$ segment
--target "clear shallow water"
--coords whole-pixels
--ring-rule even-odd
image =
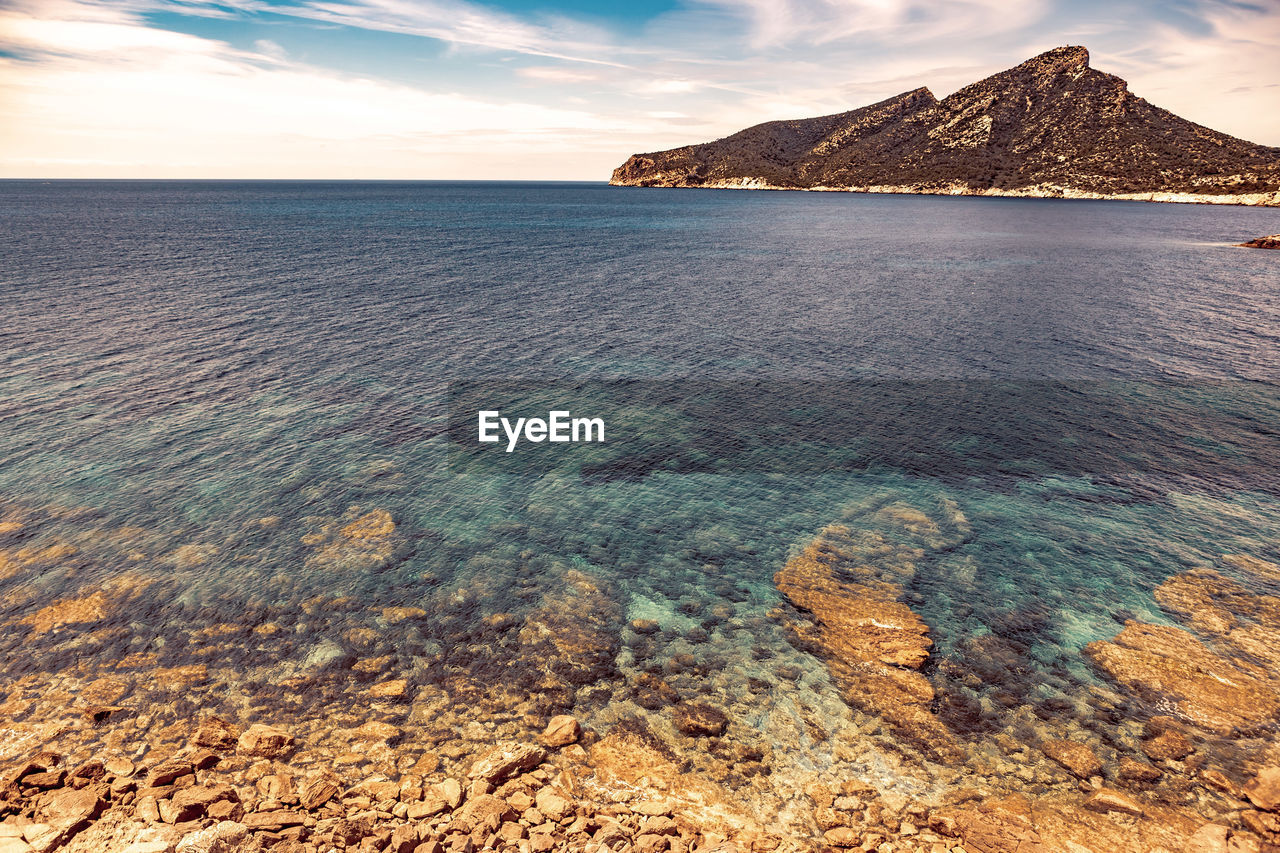
[[[567,184],[9,183],[0,187],[0,496],[27,521],[11,548],[70,541],[81,551],[76,565],[2,579],[9,618],[129,572],[163,581],[142,619],[155,631],[178,631],[196,611],[230,621],[321,595],[349,595],[362,604],[462,608],[472,617],[530,607],[572,568],[600,579],[626,613],[685,631],[718,602],[732,602],[738,620],[710,619],[713,645],[770,643],[757,617],[779,601],[771,578],[788,556],[824,526],[858,509],[900,503],[929,513],[954,500],[974,529],[960,544],[924,557],[905,595],[932,627],[940,655],[976,663],[975,640],[994,634],[1014,644],[1025,669],[1011,693],[1045,698],[1093,677],[1077,653],[1083,643],[1113,635],[1127,616],[1163,622],[1150,590],[1175,571],[1219,564],[1224,552],[1280,557],[1280,401],[1275,383],[1280,337],[1280,258],[1228,245],[1275,229],[1270,210],[1127,203],[629,189]],[[512,464],[449,446],[450,387],[513,379],[545,396],[546,381],[571,379],[576,401],[617,411],[623,443]],[[324,553],[332,525],[383,508],[397,523],[387,554]],[[667,402],[639,405],[605,380],[675,382]],[[892,380],[887,400],[837,427],[871,380]],[[757,397],[795,421],[772,435],[746,401]],[[717,412],[749,424],[708,431]],[[327,637],[323,620],[304,629]]]

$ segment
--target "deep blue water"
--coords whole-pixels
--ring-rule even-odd
[[[29,589],[8,614],[127,571],[179,578],[185,591],[164,619],[205,601],[262,601],[323,590],[385,604],[427,604],[470,587],[499,590],[477,606],[507,609],[501,590],[518,562],[554,574],[569,566],[604,579],[630,615],[680,623],[679,601],[732,594],[741,609],[776,604],[771,577],[788,555],[828,523],[898,503],[935,517],[953,500],[974,528],[960,543],[923,558],[908,592],[946,652],[1016,623],[1033,661],[1070,678],[1088,679],[1079,645],[1115,633],[1126,615],[1163,621],[1150,592],[1165,576],[1236,553],[1280,557],[1280,255],[1229,245],[1276,229],[1274,210],[1108,202],[613,188],[594,184],[378,183],[0,182],[0,500],[32,520],[11,547],[69,541],[93,558],[76,570],[0,581]],[[569,406],[609,410],[620,443],[514,464],[448,446],[449,389],[461,381],[523,381],[536,398],[551,380],[571,380]],[[387,509],[397,524],[395,551],[374,568],[323,565],[302,537],[354,507]],[[614,379],[673,389],[666,401],[619,399]],[[772,437],[746,401],[759,398],[793,425]],[[867,382],[887,391],[873,409],[854,406]],[[199,560],[173,558],[184,544],[202,547]],[[293,580],[287,593],[268,582],[284,573]]]

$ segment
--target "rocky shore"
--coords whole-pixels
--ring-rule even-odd
[[[466,585],[438,587],[411,604],[318,594],[282,572],[271,601],[190,602],[189,587],[212,558],[286,534],[316,577],[377,571],[406,547],[411,532],[385,508],[359,507],[281,535],[279,519],[258,519],[223,540],[173,546],[138,529],[103,527],[84,510],[7,508],[0,518],[4,682],[0,682],[0,853],[58,850],[145,853],[236,851],[594,851],[670,853],[854,850],[882,853],[1114,853],[1277,853],[1280,849],[1280,598],[1280,566],[1250,555],[1226,554],[1217,565],[1175,573],[1154,591],[1165,624],[1130,619],[1113,638],[1092,642],[1064,668],[1046,668],[1032,640],[1042,628],[1034,612],[1008,612],[986,632],[941,649],[918,607],[930,576],[955,572],[974,588],[973,525],[954,501],[915,505],[885,493],[851,506],[778,568],[774,597],[724,583],[711,598],[686,590],[669,611],[655,605],[642,617],[603,579],[523,553],[497,568],[476,562]],[[165,566],[165,574],[92,572],[114,553]],[[39,534],[53,516],[80,524],[84,533],[59,539]]]

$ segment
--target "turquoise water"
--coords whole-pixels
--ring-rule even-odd
[[[417,606],[434,616],[412,652],[427,682],[469,662],[450,647],[467,625],[499,612],[522,616],[558,593],[570,569],[597,579],[624,618],[655,618],[676,638],[694,631],[700,655],[751,647],[763,675],[786,644],[766,615],[779,601],[772,575],[822,527],[845,518],[871,525],[875,507],[903,504],[940,519],[953,501],[972,529],[921,556],[904,596],[932,627],[937,659],[980,672],[987,686],[956,702],[957,726],[988,726],[992,712],[975,698],[995,690],[1006,705],[1047,703],[1097,679],[1077,652],[1084,643],[1116,634],[1125,618],[1165,622],[1150,593],[1166,576],[1238,553],[1280,558],[1280,408],[1275,371],[1280,320],[1280,271],[1274,253],[1238,251],[1227,244],[1274,230],[1268,211],[1127,203],[619,189],[592,184],[0,183],[0,510],[24,526],[0,538],[8,552],[70,542],[77,555],[0,578],[0,617],[17,620],[49,603],[126,578],[155,581],[110,622],[167,642],[123,640],[91,652],[105,659],[146,647],[177,663],[192,623],[297,619],[299,639],[274,653],[299,663],[325,638],[344,646],[352,620],[303,617],[315,596],[348,597],[362,607]],[[503,457],[467,441],[473,397],[490,392],[514,407],[566,396],[565,408],[607,411],[613,442]],[[65,664],[67,647],[14,630],[2,642],[11,675]],[[395,532],[356,547],[338,529],[376,509],[389,513]],[[998,637],[1014,661],[994,668],[984,638]]]

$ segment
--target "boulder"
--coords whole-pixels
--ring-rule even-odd
[[[320,808],[332,799],[338,792],[340,787],[338,779],[325,771],[308,776],[305,780],[299,793],[299,803],[302,808],[308,810],[314,810]]]
[[[536,807],[544,816],[553,821],[559,822],[567,816],[573,813],[573,806],[571,802],[550,788],[544,788],[537,792],[535,800]]]
[[[468,774],[469,779],[478,779],[496,785],[518,771],[530,770],[542,762],[547,755],[544,749],[529,744],[507,743],[497,747],[473,763]]]
[[[238,751],[249,756],[268,758],[272,758],[293,747],[295,743],[295,738],[283,730],[264,724],[256,723],[238,737]]]
[[[218,717],[212,716],[204,719],[201,723],[193,739],[194,744],[198,747],[219,752],[230,751],[236,745],[240,732],[237,727]]]
[[[1165,760],[1180,761],[1194,752],[1195,748],[1185,735],[1175,730],[1169,730],[1146,740],[1142,744],[1142,751],[1151,759],[1157,761]]]
[[[553,748],[565,746],[577,741],[581,734],[581,725],[575,717],[568,715],[559,715],[552,718],[540,737],[543,744]]]
[[[1162,771],[1147,763],[1136,760],[1128,756],[1123,756],[1118,763],[1118,775],[1120,779],[1128,782],[1143,783],[1154,782],[1162,776]]]
[[[216,824],[183,836],[176,845],[175,853],[235,853],[241,849],[248,836],[248,829],[242,824],[231,821],[222,821]]]

